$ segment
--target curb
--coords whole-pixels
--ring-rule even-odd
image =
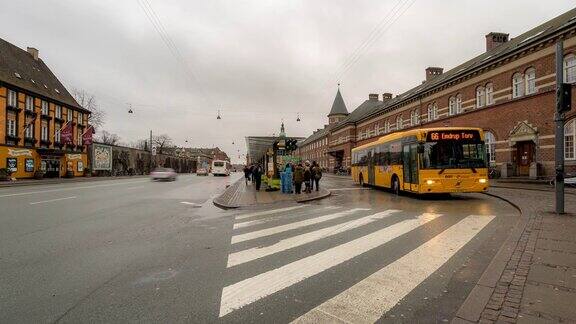
[[[305,198],[297,200],[295,201],[298,203],[303,203],[307,202],[312,201],[323,199],[328,197],[332,195],[331,191],[326,189],[321,189],[326,191],[322,194],[314,197]]]
[[[451,322],[452,323],[463,323],[478,322],[496,287],[498,282],[505,270],[507,264],[520,240],[521,236],[529,222],[529,218],[517,204],[506,198],[490,193],[483,193],[483,194],[505,201],[520,212],[520,218],[512,229],[510,233],[481,276],[464,301],[460,306]]]

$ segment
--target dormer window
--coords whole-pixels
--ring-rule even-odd
[[[21,75],[17,72],[14,72],[14,74],[17,78],[21,79]]]

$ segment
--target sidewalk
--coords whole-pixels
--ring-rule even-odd
[[[299,195],[293,194],[285,194],[278,190],[279,191],[265,192],[266,186],[263,182],[259,192],[255,190],[255,185],[250,182],[246,185],[244,178],[242,178],[227,188],[225,192],[218,197],[214,199],[214,204],[219,207],[226,209],[263,204],[267,204],[282,201],[292,201],[300,203],[315,200],[326,198],[331,194],[329,190],[321,188],[319,191],[314,191],[308,194],[304,193]],[[320,187],[322,187],[322,180],[320,183]]]
[[[552,192],[555,190],[553,185],[548,182],[533,183],[523,182],[513,182],[506,180],[494,179],[490,179],[490,187],[493,188],[521,189],[541,191],[548,191]],[[565,189],[566,194],[571,195],[576,195],[576,188],[574,187],[566,186]]]
[[[553,192],[529,190],[523,190],[492,187],[489,193],[509,201],[521,209],[522,213],[520,220],[500,250],[489,265],[476,285],[458,311],[453,323],[463,323],[478,322],[483,323],[502,322],[535,323],[576,322],[576,198],[569,194],[566,195],[566,215],[557,216],[552,212],[554,208],[554,197]]]
[[[140,178],[148,177],[148,175],[136,175],[132,176],[120,176],[98,177],[95,176],[91,177],[60,178],[31,179],[20,179],[13,181],[0,181],[0,188],[9,187],[21,186],[38,185],[50,184],[73,183],[80,182],[103,181],[108,180]]]

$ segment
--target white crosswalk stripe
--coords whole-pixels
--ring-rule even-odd
[[[486,216],[472,215],[467,217],[396,261],[366,278],[342,293],[318,306],[292,323],[308,323],[329,322],[335,318],[350,323],[373,323],[393,307],[412,290],[437,270],[488,224],[493,220],[495,216]]]
[[[246,241],[268,236],[295,229],[332,220],[343,217],[351,215],[359,211],[365,211],[370,209],[362,208],[353,209],[331,214],[305,220],[293,223],[265,229],[248,233],[236,235],[232,237],[232,244]]]
[[[275,216],[275,218],[267,218],[252,220],[235,223],[233,229],[245,228],[246,227],[263,224],[274,220],[278,217],[281,217],[279,216]],[[333,206],[328,206],[320,208],[320,210],[332,210],[340,208],[341,207]],[[294,213],[298,215],[298,212],[307,212],[304,210],[298,210]],[[239,215],[242,216],[244,215]],[[284,216],[286,215],[281,215]]]
[[[281,267],[244,280],[226,287],[222,291],[220,310],[221,317],[235,310],[292,285],[344,262],[379,246],[416,228],[438,217],[440,215],[425,213],[413,219],[405,220],[375,232],[327,250],[291,263]]]
[[[243,214],[236,216],[236,220],[245,219],[253,217],[268,215],[278,213],[294,210],[301,208],[306,207],[306,205],[297,205],[299,206],[295,206],[277,209],[263,211]]]
[[[369,215],[364,217],[321,229],[313,232],[306,233],[282,240],[275,244],[269,246],[253,248],[230,254],[228,260],[228,267],[234,266],[270,255],[324,238],[331,236],[362,226],[389,216],[400,211],[398,210],[388,210],[386,211]]]
[[[283,252],[298,248],[305,249],[321,241],[323,246],[338,234],[362,228],[360,232],[356,231],[353,240],[326,248],[320,252],[292,261],[228,285],[222,289],[219,317],[221,317],[273,294],[315,276],[404,235],[420,235],[410,233],[443,215],[436,213],[425,213],[417,216],[404,214],[399,210],[389,210],[367,213],[370,209],[358,208],[325,214],[327,210],[343,207],[329,206],[310,206],[306,211],[309,218],[286,224],[284,216],[293,217],[303,211],[297,206],[247,214],[237,215],[235,229],[243,229],[244,233],[234,235],[231,240],[232,244],[268,237],[271,243],[246,248],[229,254],[227,265],[231,272],[239,265],[263,258],[281,258]],[[443,265],[493,220],[496,216],[468,215],[436,236],[337,295],[330,298],[295,320],[294,323],[340,322],[348,323],[371,323],[378,320]],[[276,240],[274,235],[316,224],[324,223],[324,227],[286,237]],[[267,228],[245,232],[249,227],[262,224],[271,225]],[[396,215],[395,223],[391,224],[377,221]],[[340,220],[339,224],[327,224],[332,220]],[[280,220],[283,224],[272,226]],[[354,218],[344,220],[345,215]],[[362,231],[370,232],[359,236]],[[247,220],[253,217],[258,219]]]

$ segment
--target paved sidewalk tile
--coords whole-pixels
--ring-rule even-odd
[[[526,287],[522,304],[522,311],[528,314],[545,314],[554,319],[562,319],[572,321],[576,321],[576,317],[575,300],[576,294],[573,292],[564,291],[554,287],[546,285],[539,285],[537,286],[529,284]]]

